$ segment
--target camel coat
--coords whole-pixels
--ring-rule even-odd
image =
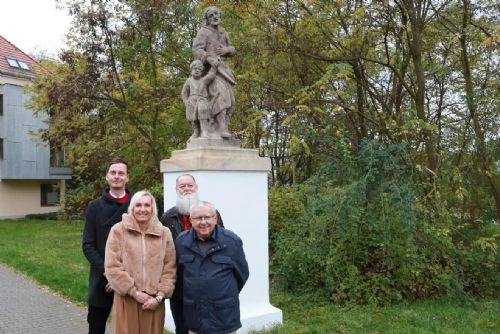
[[[171,234],[168,228],[164,227],[156,217],[150,222],[146,231],[142,232],[132,215],[124,214],[121,222],[115,225],[111,230],[106,244],[105,259],[105,274],[115,293],[113,307],[113,334],[120,334],[132,333],[139,334],[151,334],[162,333],[164,321],[165,311],[163,302],[156,310],[142,310],[142,305],[135,301],[134,297],[137,291],[142,291],[152,296],[160,296],[168,298],[172,295],[176,277],[175,250]]]

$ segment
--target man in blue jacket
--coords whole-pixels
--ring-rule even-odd
[[[217,225],[216,210],[212,203],[200,202],[191,208],[190,213],[191,229],[180,234],[176,241],[176,245],[178,272],[183,277],[183,296],[185,321],[190,333],[197,334],[220,334],[235,333],[237,329],[241,327],[239,303],[239,293],[249,277],[249,270],[243,248],[242,240],[234,233]]]
[[[111,310],[113,301],[113,292],[104,274],[105,245],[112,226],[121,221],[122,214],[127,212],[132,194],[125,188],[128,181],[128,165],[123,159],[115,158],[110,161],[106,175],[106,180],[109,187],[103,191],[101,196],[89,203],[86,212],[82,246],[84,254],[90,263],[89,284],[89,288],[87,301],[89,306],[88,311],[87,320],[89,324],[89,334],[105,334],[106,322]]]

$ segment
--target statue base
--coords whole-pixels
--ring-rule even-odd
[[[206,137],[208,138],[197,137],[199,138],[191,138],[187,141],[186,146],[187,149],[195,148],[212,147],[233,147],[240,148],[240,140],[234,137],[230,138],[221,138],[223,137],[215,138]]]

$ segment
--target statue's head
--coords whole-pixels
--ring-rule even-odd
[[[204,70],[204,65],[202,61],[200,60],[194,60],[190,65],[190,71],[192,76],[196,79],[197,79],[202,76],[202,74]]]
[[[190,70],[191,70],[196,66],[202,69],[204,68],[204,65],[202,61],[197,59],[198,60],[194,60],[190,65]]]
[[[205,9],[204,16],[206,25],[216,25],[220,24],[221,12],[221,11],[218,7],[214,6],[210,6]]]

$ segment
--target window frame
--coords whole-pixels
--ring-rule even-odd
[[[9,66],[26,71],[30,71],[31,69],[28,63],[24,61],[13,58],[6,57],[7,63],[8,61]]]
[[[41,183],[40,186],[40,205],[43,207],[50,207],[59,206],[60,204],[60,194],[59,185],[56,183]],[[51,201],[50,196],[50,194],[52,194],[55,193],[57,198],[56,201]]]

